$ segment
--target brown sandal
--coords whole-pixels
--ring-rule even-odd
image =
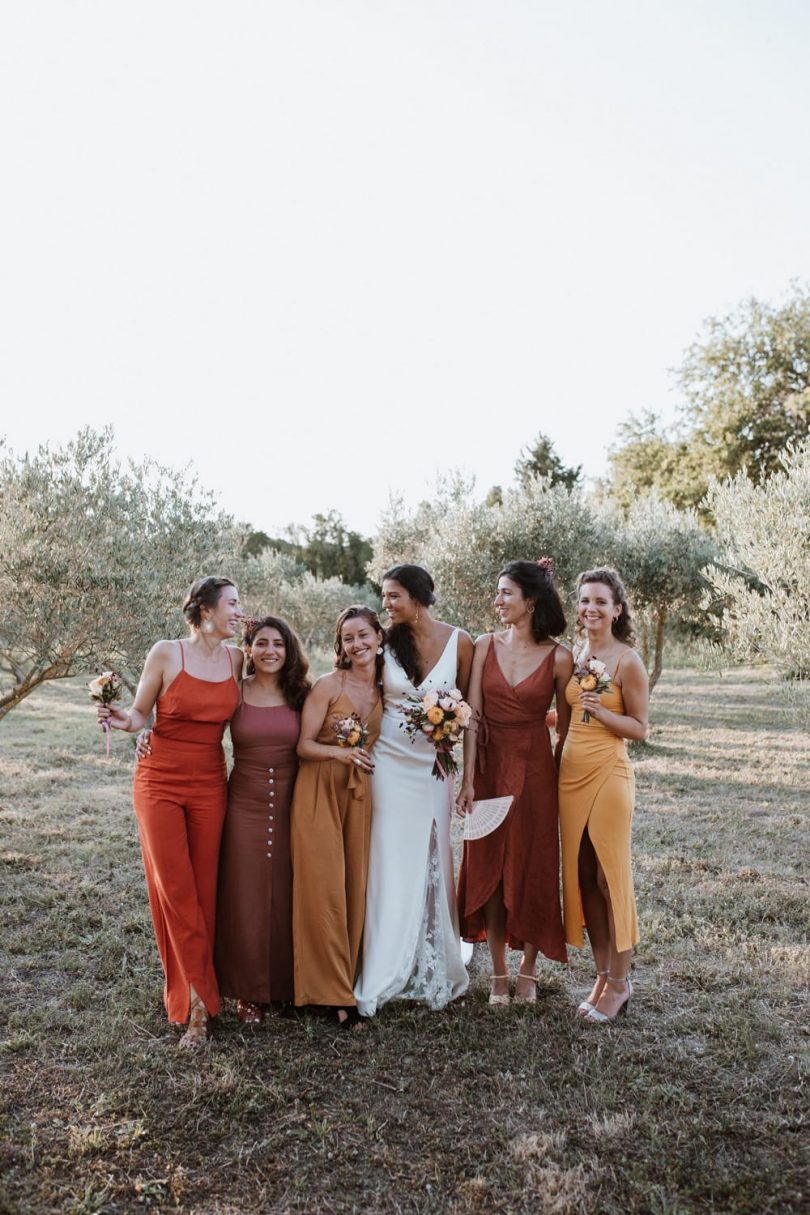
[[[236,1005],[236,1012],[237,1018],[241,1023],[249,1025],[257,1025],[261,1023],[263,1018],[263,1014],[261,1006],[254,1002],[238,999]]]
[[[208,1037],[209,1017],[204,1002],[196,995],[191,999],[189,1019],[185,1032],[181,1038],[178,1045],[185,1049],[193,1050],[205,1043]]]

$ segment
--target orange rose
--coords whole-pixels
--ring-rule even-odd
[[[588,674],[581,679],[580,684],[583,691],[593,691],[597,686],[598,680],[596,675]]]

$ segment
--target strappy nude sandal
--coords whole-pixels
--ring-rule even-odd
[[[511,1002],[511,998],[509,992],[497,994],[491,991],[487,1002],[492,1006],[508,1006]],[[490,982],[502,979],[509,980],[510,976],[507,974],[503,975],[492,975]]]
[[[529,981],[533,985],[529,993],[522,996],[515,995],[514,1002],[518,1004],[535,1004],[537,1001],[537,985],[539,981],[538,976],[526,974],[519,971],[516,978],[516,982],[523,980]]]
[[[595,1023],[607,1023],[615,1020],[620,1016],[626,1013],[634,990],[628,973],[624,978],[614,978],[608,974],[605,986],[610,985],[616,988],[624,988],[627,993],[626,998],[613,1015],[602,1013],[596,1006],[587,1014],[585,1019]]]
[[[577,1008],[577,1012],[584,1017],[586,1016],[595,1009],[595,1003],[587,999],[582,1001],[581,1001]],[[607,970],[603,971],[596,971],[597,978],[607,978],[608,974]]]
[[[201,998],[195,995],[190,1004],[189,1020],[185,1031],[178,1044],[182,1049],[193,1050],[205,1044],[208,1036],[209,1018],[205,1005]]]

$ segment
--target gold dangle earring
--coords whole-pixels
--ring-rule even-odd
[[[417,626],[419,622],[419,610],[417,606],[416,614],[413,623],[413,627]]]

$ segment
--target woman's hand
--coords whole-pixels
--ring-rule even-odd
[[[97,717],[102,727],[125,731],[129,730],[131,723],[131,713],[113,704],[97,704]]]
[[[152,729],[144,729],[137,736],[135,749],[136,755],[136,759],[140,760],[152,754],[152,750],[150,744]]]
[[[362,748],[357,747],[355,748],[341,750],[340,757],[347,766],[352,766],[360,768],[364,771],[370,773],[374,771],[374,765],[373,760],[369,752]]]
[[[456,800],[457,814],[462,817],[471,812],[474,801],[474,788],[472,780],[465,779],[462,784],[460,791]]]
[[[579,697],[581,706],[583,710],[588,712],[590,716],[599,720],[603,713],[603,709],[600,695],[591,691],[584,691],[580,690]]]

